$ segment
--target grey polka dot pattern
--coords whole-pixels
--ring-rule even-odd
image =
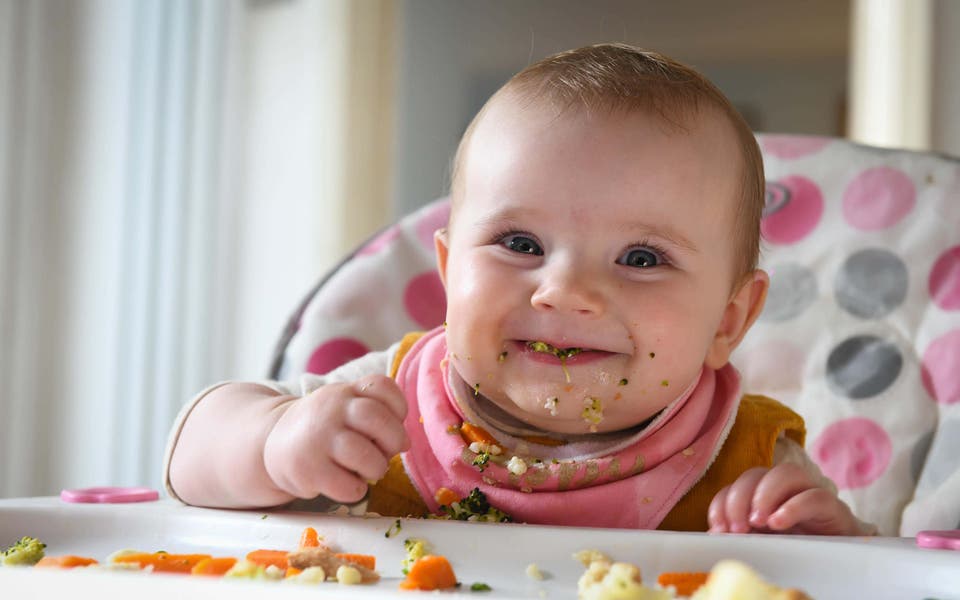
[[[930,450],[934,435],[934,431],[930,431],[919,439],[912,450],[910,463],[911,473],[914,483],[919,482],[925,462]]]
[[[834,284],[836,299],[839,305],[852,315],[867,319],[880,318],[888,314],[902,304],[907,294],[908,282],[908,271],[906,266],[898,256],[884,249],[870,248],[856,252],[849,257],[837,273]]]
[[[927,457],[917,489],[929,489],[937,487],[960,469],[960,420],[954,419],[941,422]]]
[[[789,320],[799,315],[804,311],[818,298],[818,288],[816,278],[810,270],[798,264],[792,263],[786,263],[770,267],[770,286],[765,306],[760,319],[779,322]]]
[[[826,372],[828,384],[836,393],[855,400],[873,397],[885,390],[896,380],[902,368],[903,360],[898,348],[893,344],[871,335],[861,335],[848,338],[835,347],[828,356]]]

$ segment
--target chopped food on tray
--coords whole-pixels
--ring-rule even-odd
[[[301,533],[298,550],[260,549],[252,550],[242,559],[231,557],[218,557],[208,554],[179,554],[162,551],[148,552],[127,549],[114,552],[101,564],[96,559],[70,555],[44,557],[45,544],[35,538],[24,537],[2,554],[4,565],[55,568],[90,567],[129,570],[153,573],[169,573],[199,576],[265,580],[286,580],[298,583],[319,583],[333,579],[346,586],[377,582],[381,577],[376,571],[376,559],[373,555],[353,553],[335,552],[325,544],[314,528],[308,527]]]
[[[762,580],[756,572],[744,563],[733,560],[724,560],[717,563],[709,573],[689,572],[661,573],[653,587],[644,585],[640,569],[634,565],[614,561],[601,552],[594,550],[584,550],[573,556],[584,564],[586,569],[578,582],[578,598],[585,600],[670,600],[678,598],[688,598],[692,600],[811,600],[808,596],[799,590],[779,588]]]

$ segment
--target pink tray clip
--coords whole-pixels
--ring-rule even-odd
[[[919,532],[916,537],[916,543],[918,547],[937,549],[944,549],[960,551],[960,529],[944,530],[937,531],[929,530]]]
[[[63,489],[60,495],[62,501],[70,503],[126,503],[156,501],[159,497],[157,490],[143,487],[94,487],[79,489]]]

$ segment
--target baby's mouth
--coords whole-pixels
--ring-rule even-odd
[[[584,351],[584,349],[579,347],[561,348],[556,347],[548,343],[541,341],[526,341],[527,347],[536,352],[552,354],[563,361]]]

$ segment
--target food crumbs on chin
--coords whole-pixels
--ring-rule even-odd
[[[589,396],[583,400],[584,407],[581,414],[583,420],[590,424],[590,432],[597,432],[597,426],[603,419],[603,408],[600,398]]]
[[[622,398],[622,394],[618,392],[619,393],[616,393],[613,399],[616,401],[617,400],[621,400]]]
[[[548,410],[552,416],[557,417],[558,413],[557,405],[559,401],[558,397],[551,397],[546,400],[544,404],[544,408]]]
[[[504,351],[499,354],[498,358],[498,362],[502,362],[501,363],[505,361],[508,355],[508,351]]]
[[[661,385],[661,386],[666,387],[670,386],[669,385],[669,381],[667,380],[662,380]]]
[[[476,383],[474,387],[474,393],[475,397],[479,396],[480,388],[480,383]]]
[[[423,421],[424,423],[423,416],[421,415],[418,420],[422,425]]]
[[[692,456],[695,454],[695,450],[691,447],[689,447],[681,451],[681,455],[688,457]]]
[[[653,498],[648,496],[641,499],[642,503],[647,504],[653,502]]]
[[[626,386],[628,383],[628,379],[624,378],[623,378],[619,380],[618,385],[621,386]]]
[[[460,432],[460,426],[456,424],[448,425],[446,429],[447,433],[454,434],[459,434]]]

